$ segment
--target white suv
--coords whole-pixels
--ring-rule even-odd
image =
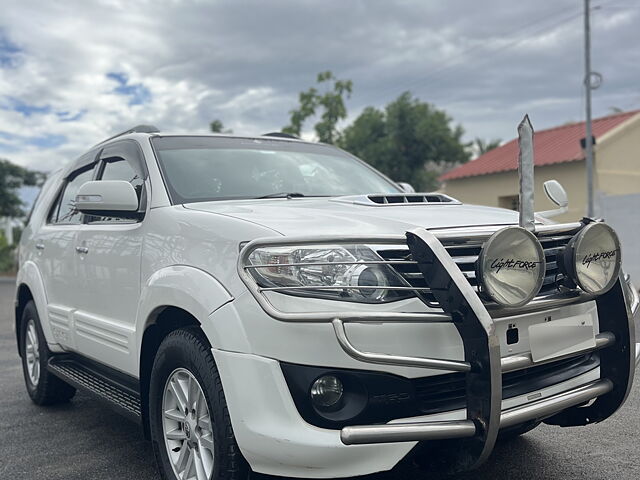
[[[474,468],[487,458],[499,434],[506,437],[524,433],[542,422],[569,427],[602,421],[618,409],[629,392],[638,354],[633,325],[640,319],[637,294],[620,271],[620,248],[615,232],[602,222],[586,219],[578,223],[552,224],[539,218],[532,232],[518,226],[517,212],[463,204],[443,194],[412,194],[360,161],[335,147],[271,135],[257,137],[165,135],[142,125],[102,143],[47,179],[21,240],[16,299],[16,331],[28,394],[39,405],[70,400],[77,388],[87,389],[141,425],[152,444],[162,473],[166,479],[241,479],[251,471],[286,477],[345,477],[389,470],[410,454],[427,465],[432,458],[452,471]]]

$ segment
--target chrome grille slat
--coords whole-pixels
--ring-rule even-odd
[[[544,249],[546,264],[546,271],[542,287],[537,298],[548,296],[556,291],[556,281],[565,278],[559,269],[558,256],[564,249],[567,243],[572,239],[573,235],[552,235],[539,235],[539,239]],[[476,292],[478,288],[475,269],[475,265],[478,259],[484,239],[458,239],[444,240],[444,246]],[[411,258],[408,248],[394,248],[377,251],[379,255],[393,268],[400,274],[409,285],[421,288],[427,287],[426,282]],[[419,295],[429,302],[437,304],[434,296],[427,292],[423,292]]]

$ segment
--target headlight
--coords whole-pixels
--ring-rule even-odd
[[[619,275],[621,260],[620,243],[615,231],[605,223],[593,222],[582,229],[569,243],[565,251],[564,260],[565,269],[576,284],[585,291],[592,294],[602,294],[609,290],[615,283]]]
[[[368,247],[360,245],[311,245],[307,246],[283,246],[258,248],[249,255],[250,273],[261,288],[272,288],[281,293],[367,303],[381,303],[409,297],[415,295],[409,290],[394,290],[393,286],[407,288],[407,284],[387,265],[375,263],[383,260]]]
[[[510,307],[522,306],[531,300],[539,291],[543,283],[546,266],[544,253],[541,244],[532,233],[520,227],[507,227],[496,232],[488,239],[481,251],[476,268],[476,274],[482,292],[499,304]]]

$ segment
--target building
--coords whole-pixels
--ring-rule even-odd
[[[637,245],[637,240],[640,236],[640,110],[606,116],[593,120],[593,133],[596,139],[594,150],[594,175],[595,211],[618,231],[623,245],[623,264],[635,279],[636,284],[640,284],[640,249]],[[545,180],[556,179],[565,187],[569,199],[569,209],[567,213],[553,219],[560,222],[576,221],[586,215],[587,192],[585,156],[579,142],[585,135],[585,123],[581,122],[564,125],[544,130],[536,131],[534,139],[535,169],[535,205],[537,211],[548,210],[555,207],[545,196],[542,186]],[[443,183],[442,191],[464,202],[514,209],[518,208],[519,187],[517,166],[518,150],[518,140],[514,139],[474,160],[443,174],[440,179]]]

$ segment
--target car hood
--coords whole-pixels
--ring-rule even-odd
[[[455,203],[449,204],[425,204],[365,205],[338,198],[281,198],[276,199],[204,202],[185,204],[184,208],[233,217],[269,228],[282,235],[358,235],[381,234],[403,234],[407,231],[419,227],[432,229],[488,225],[509,225],[518,223],[518,213],[510,210],[480,206]]]

